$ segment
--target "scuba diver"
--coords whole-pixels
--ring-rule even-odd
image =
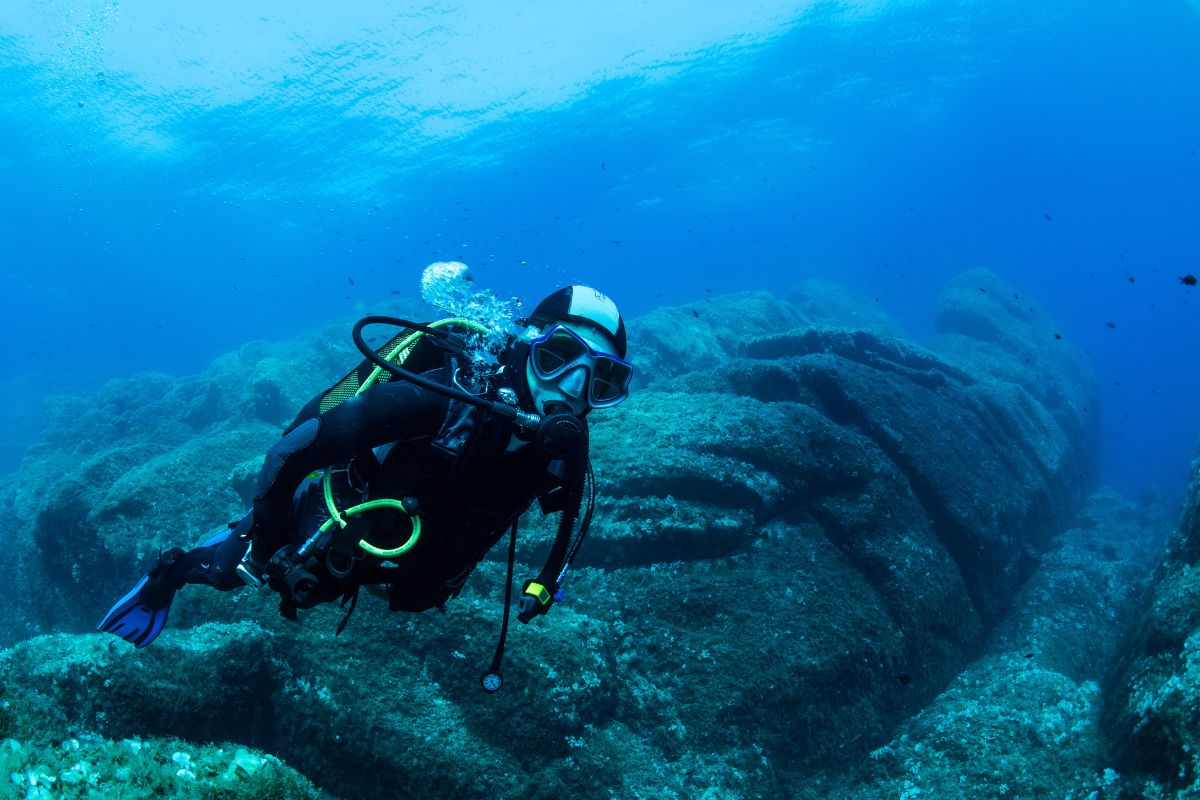
[[[471,358],[487,328],[463,317],[423,325],[391,317],[367,316],[355,325],[352,338],[365,359],[339,382],[307,403],[266,456],[250,511],[192,550],[173,548],[161,553],[157,565],[114,605],[97,627],[144,648],[163,630],[174,595],[185,583],[207,584],[220,590],[268,586],[280,595],[280,614],[296,620],[297,611],[339,598],[350,607],[336,632],[343,629],[363,587],[388,599],[390,609],[417,612],[440,607],[458,595],[475,566],[508,531],[510,535],[504,622],[492,669],[483,677],[486,690],[500,688],[499,665],[507,629],[518,518],[537,500],[544,514],[560,512],[558,529],[546,564],[536,578],[525,582],[518,603],[518,619],[527,623],[563,598],[560,582],[588,529],[595,497],[588,447],[587,415],[592,409],[613,407],[627,398],[633,369],[626,359],[626,330],[615,303],[597,290],[576,284],[553,292],[507,334],[494,360]],[[379,349],[365,343],[362,329],[379,323],[403,328]]]

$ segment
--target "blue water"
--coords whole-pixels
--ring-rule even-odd
[[[484,286],[532,300],[565,281],[591,282],[617,298],[628,316],[717,293],[756,288],[784,293],[808,277],[831,277],[889,310],[918,342],[931,336],[934,300],[945,279],[969,267],[989,266],[1056,320],[1064,345],[1085,350],[1101,384],[1105,480],[1135,497],[1151,486],[1176,495],[1198,443],[1200,296],[1177,279],[1200,270],[1200,11],[1188,0],[1073,2],[655,3],[610,0],[595,7],[420,4],[156,3],[10,0],[0,9],[0,273],[4,287],[0,472],[13,469],[36,430],[45,393],[90,390],[109,378],[149,369],[185,375],[251,338],[286,338],[321,321],[372,308],[396,291],[415,297],[421,268],[432,260],[463,259]]]

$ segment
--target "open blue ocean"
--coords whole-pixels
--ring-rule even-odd
[[[283,339],[317,323],[369,308],[393,290],[413,295],[421,268],[431,261],[461,259],[494,291],[532,298],[568,280],[602,285],[630,315],[747,288],[786,292],[808,277],[830,278],[882,306],[917,340],[930,334],[933,298],[949,275],[986,266],[1035,299],[1064,335],[1044,345],[1085,351],[1101,387],[1105,480],[1127,492],[1180,493],[1200,428],[1192,408],[1200,390],[1200,310],[1180,277],[1200,271],[1200,58],[1200,14],[1190,2],[1033,3],[905,2],[606,3],[578,8],[361,4],[210,3],[192,7],[65,1],[5,4],[0,13],[0,260],[3,266],[4,384],[3,468],[15,470],[47,393],[94,389],[106,379],[147,369],[186,375],[248,339]]]
[[[1,627],[0,792],[26,797],[237,797],[928,798],[1172,798],[1200,790],[1200,472],[1200,0],[744,0],[608,0],[602,3],[5,0],[0,7],[0,451],[3,566],[18,577]],[[427,264],[465,262],[478,289],[529,308],[557,287],[585,283],[611,296],[628,322],[636,391],[626,407],[596,410],[592,449],[601,501],[568,608],[514,633],[508,694],[477,707],[477,675],[490,657],[504,589],[504,547],[498,545],[448,614],[396,616],[375,603],[335,639],[336,608],[317,610],[301,636],[262,598],[233,606],[195,592],[145,652],[91,632],[104,611],[168,544],[188,546],[247,507],[261,455],[306,399],[354,366],[350,322],[416,300]],[[517,570],[536,571],[552,534],[533,523]],[[209,705],[206,665],[219,665],[221,708]]]

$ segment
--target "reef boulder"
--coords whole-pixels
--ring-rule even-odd
[[[1147,593],[1120,666],[1112,676],[1105,717],[1107,733],[1114,746],[1114,757],[1139,785],[1140,792],[1147,797],[1171,796],[1188,797],[1200,795],[1200,458],[1193,465],[1185,507],[1155,574],[1151,590]]]
[[[592,456],[602,493],[588,544],[571,571],[567,599],[510,643],[507,689],[482,706],[476,680],[489,657],[503,589],[501,553],[481,565],[447,615],[394,616],[365,600],[345,637],[334,639],[338,609],[318,608],[299,626],[276,619],[268,593],[182,592],[169,630],[146,652],[90,651],[98,674],[118,670],[111,683],[91,679],[56,690],[67,720],[109,738],[189,729],[203,741],[228,739],[278,755],[334,793],[365,797],[446,790],[463,795],[605,797],[615,786],[657,796],[793,796],[819,772],[850,766],[887,742],[894,727],[944,691],[976,657],[1081,501],[1090,476],[1091,390],[1066,349],[1041,366],[1054,391],[1040,390],[1019,367],[1032,327],[962,297],[957,283],[949,289],[954,321],[929,348],[906,341],[874,306],[855,305],[826,287],[809,286],[791,303],[761,292],[714,298],[631,321],[630,348],[640,386],[624,407],[592,415]],[[21,565],[23,628],[10,621],[9,640],[43,628],[84,632],[160,545],[192,541],[241,511],[259,459],[288,415],[356,362],[340,326],[277,345],[251,344],[192,379],[146,376],[110,385],[98,398],[60,401],[50,433],[29,455],[10,500],[18,522],[12,553]],[[207,692],[206,667],[235,663],[220,689],[257,721],[237,733],[197,698]],[[554,526],[531,513],[517,558],[520,574],[537,572]],[[404,786],[379,787],[372,774],[405,774]],[[1094,695],[1062,683],[1063,693],[1091,705]],[[9,658],[27,666],[32,643]],[[990,275],[988,295],[1010,291]]]

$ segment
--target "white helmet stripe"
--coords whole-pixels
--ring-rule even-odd
[[[569,315],[592,320],[615,338],[619,329],[620,315],[615,303],[604,294],[589,287],[576,285],[572,287]]]

